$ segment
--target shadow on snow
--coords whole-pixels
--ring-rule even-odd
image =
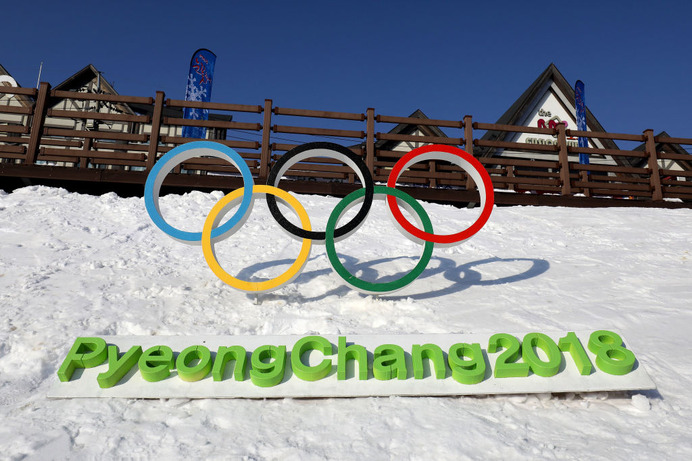
[[[431,257],[431,263],[416,280],[405,288],[409,290],[421,285],[421,281],[440,274],[452,284],[436,289],[403,295],[394,292],[377,296],[391,300],[412,298],[416,300],[429,299],[460,292],[474,286],[492,286],[519,282],[539,276],[548,271],[550,263],[544,259],[522,258],[504,258],[494,257],[457,265],[453,259],[441,257]],[[379,277],[378,271],[373,267],[380,264],[404,260],[412,260],[417,259],[412,257],[401,257],[383,258],[363,263],[351,256],[339,255],[346,268],[361,279],[380,282],[387,282],[404,276],[405,272]],[[483,274],[476,269],[480,266],[491,264],[514,266],[518,262],[531,262],[531,267],[524,271],[493,279],[484,279]],[[344,296],[350,292],[356,290],[340,279],[341,285],[317,296],[307,297],[297,294],[301,302],[318,301],[333,296]],[[259,271],[276,266],[293,264],[293,260],[280,260],[255,264],[241,270],[237,277],[246,280]],[[317,277],[334,273],[332,268],[302,272],[292,283],[299,285],[307,285]],[[260,294],[263,300],[285,299],[286,295],[274,293]],[[254,299],[257,295],[249,293],[249,297]],[[364,297],[373,296],[366,294],[360,294]],[[309,258],[314,259],[322,256],[322,255]],[[433,262],[439,263],[433,268]],[[292,292],[291,297],[297,296]],[[334,276],[339,277],[335,272]]]

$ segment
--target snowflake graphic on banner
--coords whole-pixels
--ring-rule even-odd
[[[190,101],[207,101],[207,88],[199,85],[193,73],[190,73],[188,77],[188,81],[185,100]],[[193,108],[188,108],[186,113],[187,115],[185,118],[196,120],[206,120],[208,116],[208,110],[204,110]]]
[[[204,49],[199,49],[193,55],[190,64],[185,95],[185,101],[204,102],[209,102],[211,97],[212,82],[216,56],[211,51]],[[193,108],[184,108],[183,113],[183,118],[190,120],[208,120],[209,113],[208,109]],[[183,138],[193,138],[202,139],[206,138],[206,128],[199,126],[184,125],[182,133]]]

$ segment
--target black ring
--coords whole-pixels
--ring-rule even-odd
[[[335,230],[334,235],[336,239],[348,235],[360,226],[369,212],[374,196],[374,183],[370,172],[362,158],[346,147],[330,142],[312,142],[297,146],[284,154],[272,167],[268,176],[267,185],[277,187],[283,173],[292,165],[308,157],[305,152],[317,149],[323,149],[335,152],[331,155],[318,155],[344,161],[348,160],[354,164],[360,173],[360,177],[365,188],[365,196],[360,209],[354,218]],[[322,241],[326,241],[326,231],[308,231],[297,226],[287,220],[281,212],[273,195],[267,194],[266,198],[268,207],[275,220],[287,231],[296,237]],[[292,160],[299,155],[298,159]]]

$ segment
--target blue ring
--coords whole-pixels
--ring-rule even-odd
[[[201,155],[209,155],[229,161],[240,171],[244,184],[244,191],[243,198],[235,214],[225,223],[212,231],[211,238],[217,238],[230,231],[237,225],[242,224],[245,215],[252,205],[253,199],[252,193],[254,182],[251,172],[245,161],[234,149],[219,143],[207,141],[195,141],[178,146],[171,150],[159,159],[150,172],[147,178],[144,195],[146,209],[151,219],[158,228],[171,237],[185,243],[201,243],[202,232],[192,232],[179,230],[166,222],[161,215],[158,204],[160,187],[164,179],[173,168],[188,159],[199,155],[190,155],[189,150],[204,148],[214,151],[218,154],[206,153]]]

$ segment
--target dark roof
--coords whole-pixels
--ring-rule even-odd
[[[674,160],[683,170],[690,171],[692,170],[692,155],[685,150],[680,144],[668,143],[664,143],[658,142],[655,146],[657,152],[673,153],[678,154],[688,155],[691,160]],[[648,163],[648,158],[637,158],[635,162],[633,162],[635,167],[646,167]],[[632,150],[645,152],[646,148],[646,143],[641,144]],[[663,137],[671,137],[666,131],[662,131],[654,138]]]
[[[395,134],[410,135],[419,129],[427,136],[448,137],[438,126],[420,125],[409,123],[402,123],[395,126],[388,134]],[[392,150],[403,141],[380,140],[375,143],[376,149],[387,150]],[[409,116],[409,118],[430,119],[419,108]]]
[[[530,103],[543,94],[537,94],[545,83],[552,80],[571,103],[575,100],[575,92],[573,86],[571,86],[552,62],[543,72],[496,122],[498,124],[508,124],[513,125],[521,118],[530,107]],[[606,131],[587,106],[586,110],[587,126],[593,131]],[[575,104],[572,104],[573,109]]]
[[[99,90],[104,93],[117,95],[118,93],[111,85],[92,64],[89,64],[53,88],[54,90],[75,91],[81,88],[90,82],[95,78],[100,78],[100,85]]]
[[[551,80],[571,103],[574,109],[575,93],[573,86],[569,84],[565,78],[552,62],[522,94],[496,122],[496,124],[501,124],[514,125],[525,116],[527,111],[532,107],[532,103],[544,94],[540,90]],[[606,131],[587,106],[586,108],[586,119],[588,128],[592,131],[597,132],[604,132]],[[484,140],[491,140],[504,141],[506,137],[512,134],[507,132],[489,131],[481,138]],[[618,149],[617,143],[609,139],[601,139],[600,141],[606,149]],[[492,156],[494,152],[493,148],[477,149],[475,151],[476,155],[485,156]],[[623,158],[623,163],[631,163],[632,159],[627,159],[617,156],[616,161]]]
[[[14,98],[21,104],[26,107],[30,107],[33,103],[33,97],[25,95],[14,95]],[[0,75],[6,75],[13,78],[18,87],[22,87],[12,76],[7,69],[0,65]]]
[[[0,64],[0,75],[6,75],[11,76],[9,72]]]
[[[78,91],[90,82],[96,79],[98,83],[97,93],[104,94],[118,95],[119,94],[113,87],[92,64],[89,64],[53,88],[53,90],[64,91]],[[134,114],[134,112],[128,104],[124,103],[116,103],[112,106],[125,113],[130,114]],[[54,106],[66,98],[51,98],[50,105]]]

